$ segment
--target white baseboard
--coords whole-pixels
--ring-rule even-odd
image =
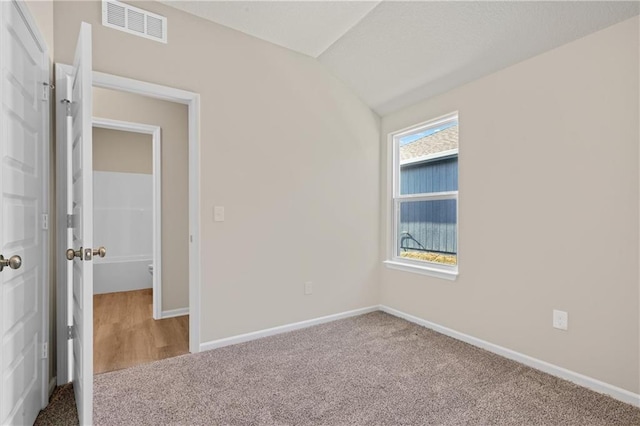
[[[629,404],[640,407],[640,395],[601,381],[529,356],[471,336],[397,310],[384,305],[380,305],[379,309],[384,312],[428,328],[440,333],[462,341],[515,361],[557,377],[567,380],[600,393],[606,394],[616,399]]]
[[[279,334],[304,328],[337,320],[373,312],[379,310],[379,306],[375,306],[367,307],[308,320],[298,322],[239,335],[233,336],[226,338],[211,341],[200,344],[200,351],[204,351],[223,347]]]
[[[175,317],[187,315],[189,315],[189,309],[188,307],[186,308],[182,308],[164,311],[161,312],[161,316],[160,319],[163,319]]]
[[[51,396],[54,391],[56,387],[57,379],[58,378],[54,376],[49,382],[48,389],[48,393],[49,397]]]
[[[200,351],[210,350],[296,330],[341,319],[355,316],[379,310],[414,323],[488,351],[552,375],[572,382],[576,384],[607,395],[626,403],[640,407],[640,395],[576,372],[555,365],[460,332],[403,312],[384,305],[378,305],[335,314],[257,331],[202,343],[200,345]],[[172,316],[184,315],[187,313],[180,313]]]

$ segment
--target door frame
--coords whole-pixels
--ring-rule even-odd
[[[152,277],[153,299],[153,317],[155,320],[162,319],[162,242],[162,222],[161,218],[162,206],[161,197],[162,191],[162,179],[161,162],[162,158],[161,149],[161,127],[156,125],[151,125],[147,124],[102,118],[93,116],[93,127],[128,132],[151,135],[152,137],[152,166],[153,196],[152,200],[153,206],[152,222],[153,232],[153,273]]]
[[[93,71],[93,86],[101,88],[121,91],[153,98],[188,105],[188,155],[189,173],[188,181],[189,251],[189,352],[194,353],[200,352],[200,332],[201,310],[200,300],[201,288],[200,198],[200,95],[193,92],[105,73]],[[57,281],[57,342],[67,342],[67,318],[66,281],[67,273],[65,252],[66,247],[66,213],[63,209],[66,205],[66,158],[62,158],[62,143],[57,143],[57,152],[56,163],[57,173],[56,198],[58,218],[57,246],[56,262],[58,266]],[[57,343],[57,384],[69,383],[69,366],[68,345]],[[56,87],[65,87],[67,76],[72,73],[72,66],[58,63],[54,66],[56,70]],[[60,90],[56,90],[56,123],[65,123],[65,112],[61,100],[67,96]],[[64,125],[57,125],[57,141],[63,142],[65,133]]]
[[[41,118],[40,150],[41,158],[40,171],[42,175],[42,180],[40,185],[41,217],[37,222],[40,234],[42,248],[41,255],[42,276],[38,283],[42,296],[42,303],[41,310],[42,314],[39,347],[42,377],[39,378],[41,383],[40,388],[41,408],[47,407],[49,396],[55,385],[55,378],[50,378],[49,364],[50,360],[50,341],[53,336],[49,329],[50,321],[50,297],[51,273],[49,260],[51,255],[49,234],[50,226],[49,220],[51,207],[49,194],[52,189],[50,177],[50,117],[51,105],[50,101],[51,87],[50,79],[51,71],[51,65],[49,55],[49,49],[41,32],[29,8],[24,1],[12,0],[11,3],[16,7],[23,18],[42,54],[41,68],[43,113]],[[0,54],[0,70],[2,69],[4,60]],[[0,79],[0,94],[5,83]],[[0,25],[4,22],[0,18]],[[0,14],[3,13],[0,6]],[[0,42],[3,42],[1,35]]]

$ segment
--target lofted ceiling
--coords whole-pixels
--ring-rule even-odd
[[[165,4],[315,58],[353,89],[358,96],[381,116],[461,85],[639,14],[640,3],[635,1],[550,1],[546,2],[500,1],[212,1],[174,1],[166,0]]]

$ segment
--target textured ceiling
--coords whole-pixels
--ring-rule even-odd
[[[458,86],[613,24],[638,13],[639,3],[601,2],[410,2],[406,3],[382,2],[318,59],[355,90],[368,105],[382,115]]]
[[[342,36],[380,2],[378,1],[184,1],[166,0],[161,2],[168,5],[287,48],[300,52],[312,57],[317,57]]]
[[[270,1],[212,1],[184,2],[162,1],[169,5],[316,58],[347,84],[376,112],[383,115],[468,82],[636,15],[640,14],[640,2],[554,1],[547,2],[491,1],[394,1],[372,2],[346,1],[302,1],[292,2]]]

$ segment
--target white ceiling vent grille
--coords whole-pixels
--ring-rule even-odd
[[[129,5],[115,0],[103,0],[102,5],[102,22],[104,26],[116,29],[160,42],[167,43],[167,18]]]

